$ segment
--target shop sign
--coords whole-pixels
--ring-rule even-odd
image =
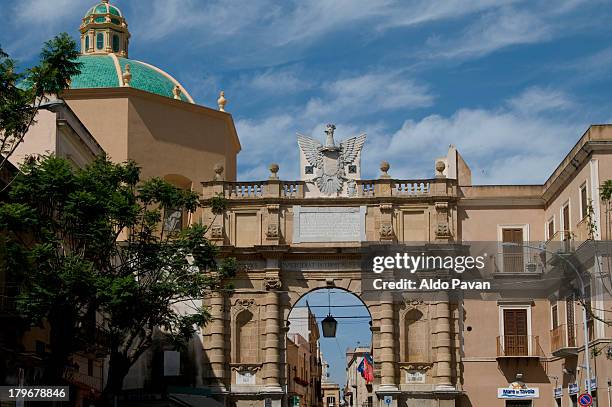
[[[568,386],[568,391],[569,395],[577,395],[579,392],[579,387],[577,383],[570,383]]]
[[[513,382],[509,387],[499,388],[498,389],[497,397],[500,399],[534,399],[539,398],[539,388],[536,387],[530,388],[521,382]]]
[[[554,398],[561,398],[563,393],[562,388],[563,387],[557,387],[553,389],[553,394]]]

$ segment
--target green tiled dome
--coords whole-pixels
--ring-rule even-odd
[[[167,97],[174,98],[173,90],[176,85],[179,85],[182,91],[180,97],[182,101],[194,103],[192,99],[180,84],[173,78],[163,71],[142,62],[125,58],[117,57],[111,54],[105,55],[82,55],[77,58],[81,65],[81,73],[71,78],[70,88],[74,89],[93,88],[106,88],[121,87],[122,81],[122,75],[129,63],[132,76],[130,83],[130,87]]]
[[[120,10],[116,7],[107,3],[108,2],[103,2],[96,5],[89,9],[85,15],[85,17],[86,17],[93,14],[107,14],[109,13],[116,16],[122,17],[122,14]]]

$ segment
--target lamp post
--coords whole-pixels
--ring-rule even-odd
[[[562,256],[557,253],[539,247],[515,243],[513,242],[504,242],[501,246],[512,247],[521,247],[533,249],[556,256],[568,264],[574,272],[578,278],[580,291],[582,298],[586,301],[585,285],[582,277],[580,273],[572,263]],[[587,316],[586,306],[583,303],[583,329],[585,353],[585,365],[587,377],[586,384],[586,389],[588,394],[591,395],[591,377],[589,347]]]

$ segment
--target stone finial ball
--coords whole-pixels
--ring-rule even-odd
[[[381,171],[386,173],[390,168],[390,164],[386,161],[382,161],[380,164],[380,169]]]
[[[276,163],[271,163],[269,167],[270,172],[274,174],[278,173],[279,169],[279,165]]]
[[[446,166],[444,162],[440,160],[441,161],[437,161],[435,165],[436,170],[441,173],[445,170]]]
[[[222,164],[218,163],[219,164],[215,164],[214,168],[214,172],[219,175],[223,173],[224,169],[224,168]]]

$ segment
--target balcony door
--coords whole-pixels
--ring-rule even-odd
[[[524,256],[523,237],[523,228],[502,228],[502,243],[512,243],[516,246],[503,246],[503,272],[524,272]]]
[[[529,346],[528,339],[528,332],[527,309],[503,309],[504,337],[504,354],[507,356],[524,356],[528,355]]]

